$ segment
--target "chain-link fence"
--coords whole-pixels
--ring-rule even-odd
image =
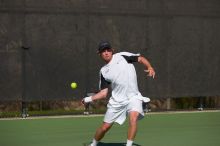
[[[86,93],[98,90],[99,70],[103,64],[96,51],[98,43],[102,40],[106,40],[110,41],[117,52],[121,51],[138,52],[147,57],[155,68],[156,72],[156,79],[148,79],[143,71],[142,66],[136,65],[139,83],[139,88],[143,95],[153,98],[180,97],[208,97],[220,95],[220,79],[219,75],[220,69],[219,52],[220,44],[219,40],[220,36],[220,2],[216,0],[203,1],[197,0],[186,1],[176,0],[165,1],[161,0],[122,0],[118,1],[114,0],[103,1],[97,0],[55,0],[51,1],[47,0],[42,1],[24,0],[10,0],[6,1],[0,1],[0,57],[1,61],[0,74],[0,101],[23,101],[66,100],[72,100],[83,97]],[[73,91],[70,87],[70,83],[73,81],[78,83],[78,88]]]

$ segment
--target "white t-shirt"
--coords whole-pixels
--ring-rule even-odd
[[[132,62],[137,62],[140,55],[141,54],[135,54],[127,52],[120,52],[122,53],[118,53],[114,54],[110,62],[101,68],[100,73],[100,89],[102,89],[107,88],[110,83],[111,85],[112,91],[112,95],[109,100],[109,105],[115,107],[119,107],[127,104],[130,98],[137,96],[141,96],[141,95],[138,89],[136,71]]]

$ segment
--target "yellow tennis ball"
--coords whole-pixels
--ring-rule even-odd
[[[72,83],[71,84],[71,88],[73,89],[77,88],[77,84],[78,83],[74,82]]]

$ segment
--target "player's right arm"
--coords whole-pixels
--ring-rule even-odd
[[[99,91],[99,92],[92,96],[87,97],[83,98],[82,103],[85,104],[83,103],[87,103],[97,100],[102,99],[107,97],[108,93],[108,88],[106,88]]]
[[[102,74],[101,72],[100,75],[100,91],[94,95],[93,96],[85,97],[82,101],[83,105],[84,103],[88,103],[96,100],[102,99],[107,97],[108,93],[108,87],[110,84],[110,82],[105,79]]]
[[[93,101],[101,99],[106,98],[108,94],[108,88],[106,88],[101,90],[90,98],[92,98],[92,102]]]

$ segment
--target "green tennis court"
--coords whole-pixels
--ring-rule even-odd
[[[174,113],[152,114],[148,114],[144,119],[139,122],[139,130],[134,145],[139,146],[210,146],[220,146],[220,111],[215,112]],[[89,143],[97,127],[101,124],[103,118],[102,116],[94,117],[91,116],[87,117],[53,118],[26,119],[24,120],[0,120],[0,146],[83,146],[83,143]],[[126,140],[127,130],[127,123],[122,126],[115,124],[111,130],[106,135],[99,146],[123,146]]]

